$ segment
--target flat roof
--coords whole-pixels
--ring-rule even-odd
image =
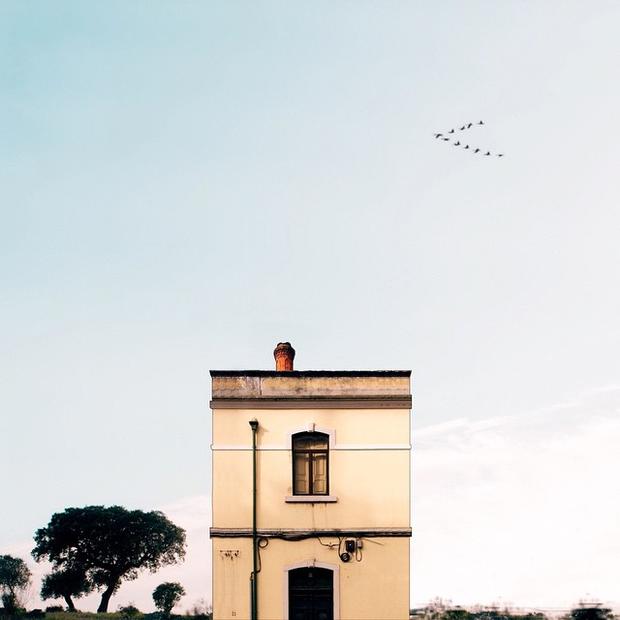
[[[412,370],[316,370],[294,371],[256,370],[210,370],[211,377],[294,377],[302,378],[305,377],[410,377]]]

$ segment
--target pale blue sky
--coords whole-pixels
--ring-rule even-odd
[[[58,509],[90,503],[153,507],[209,492],[209,368],[272,368],[274,343],[289,339],[297,350],[297,369],[411,368],[414,372],[415,426],[421,428],[459,418],[486,419],[549,407],[620,380],[619,212],[620,4],[611,1],[583,2],[23,2],[0,2],[0,339],[0,433],[2,437],[3,505],[0,547],[25,540]],[[506,153],[505,159],[483,158],[434,139],[432,133],[483,118],[487,125],[470,130],[472,144]]]

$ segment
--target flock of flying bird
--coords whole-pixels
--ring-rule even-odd
[[[494,155],[498,157],[503,157],[504,153],[492,153],[488,150],[484,153],[482,153],[483,149],[471,147],[468,143],[463,145],[459,140],[453,142],[453,146],[463,146],[464,150],[469,150],[475,154],[481,153],[483,156],[490,156]],[[434,137],[443,141],[451,142],[451,136],[447,134],[454,134],[457,129],[453,128],[445,133],[435,133]],[[485,124],[481,119],[478,123],[468,123],[460,127],[458,131],[463,131],[471,129],[474,126],[480,126]]]

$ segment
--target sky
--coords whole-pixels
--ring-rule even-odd
[[[615,163],[620,159],[620,83],[617,79],[619,5],[615,2],[223,2],[4,2],[0,3],[0,312],[0,466],[3,476],[0,552],[29,554],[33,532],[66,507],[100,504],[163,510],[188,530],[190,550],[185,564],[168,570],[188,584],[184,606],[209,597],[208,524],[210,485],[209,369],[272,368],[274,344],[289,339],[297,350],[297,369],[413,369],[414,458],[412,605],[421,606],[437,595],[461,604],[506,601],[516,605],[565,608],[588,596],[620,607],[614,576],[620,490],[617,483],[620,398],[619,187]],[[166,572],[122,586],[111,606],[132,600],[148,610],[152,587]],[[453,127],[472,144],[506,156],[484,157],[432,137]],[[457,127],[483,119],[485,124],[460,133]]]

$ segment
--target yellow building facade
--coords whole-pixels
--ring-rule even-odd
[[[411,408],[410,371],[292,371],[294,351],[287,342],[276,347],[277,371],[212,371],[212,497],[213,599],[214,619],[307,620],[405,620],[409,617],[410,537],[410,414]]]

